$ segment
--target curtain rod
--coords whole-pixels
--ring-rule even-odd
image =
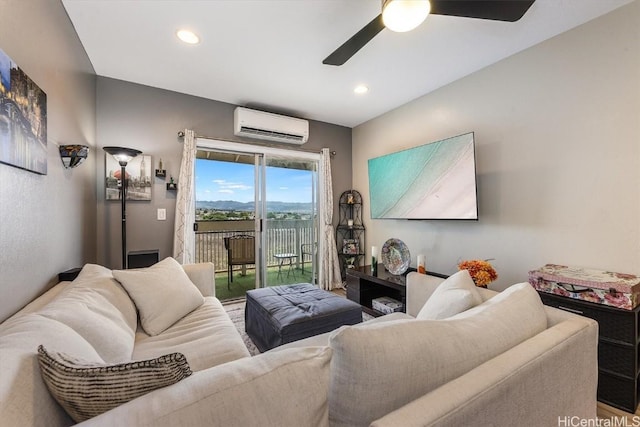
[[[222,138],[204,136],[204,135],[195,134],[195,137],[198,138],[208,139],[229,142],[244,144],[249,145],[259,145],[273,147],[273,144],[268,144],[260,142],[249,142],[245,141]],[[298,151],[312,153],[318,153],[318,151],[313,150],[309,149],[299,148],[292,147],[288,145],[275,144],[276,147],[281,148],[288,149],[294,151]],[[182,139],[185,135],[184,131],[178,131],[177,136]],[[335,150],[331,150],[329,155],[334,156],[338,154]]]

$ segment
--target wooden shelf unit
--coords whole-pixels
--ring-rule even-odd
[[[403,275],[393,275],[385,269],[383,264],[378,264],[378,273],[376,277],[371,274],[371,265],[367,265],[347,270],[346,274],[347,288],[347,298],[360,304],[365,312],[373,316],[380,316],[384,314],[372,308],[372,300],[381,297],[389,297],[399,301],[403,304],[403,312],[406,312],[406,275],[412,271],[417,271],[413,268],[409,268]],[[440,273],[427,272],[428,275],[443,278],[449,277]]]

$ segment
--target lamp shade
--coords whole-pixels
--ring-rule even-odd
[[[80,165],[88,156],[89,151],[89,147],[85,145],[79,145],[59,145],[59,151],[61,160],[65,168],[74,168]]]
[[[133,158],[142,153],[141,151],[134,149],[129,148],[108,146],[109,147],[103,147],[104,151],[113,156],[121,165],[125,165]]]
[[[430,12],[431,6],[428,0],[383,0],[382,14],[384,26],[395,32],[407,32],[419,26],[426,18]]]

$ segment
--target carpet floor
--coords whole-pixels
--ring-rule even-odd
[[[244,315],[245,305],[245,300],[238,302],[224,304],[224,308],[234,324],[234,325],[241,336],[245,345],[252,356],[259,354],[261,353],[247,334],[245,330],[245,319]],[[368,314],[363,312],[363,322],[374,318]]]

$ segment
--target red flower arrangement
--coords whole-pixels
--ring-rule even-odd
[[[460,262],[458,265],[459,270],[468,270],[476,286],[486,288],[488,284],[497,279],[498,276],[495,270],[487,260],[469,260]]]

